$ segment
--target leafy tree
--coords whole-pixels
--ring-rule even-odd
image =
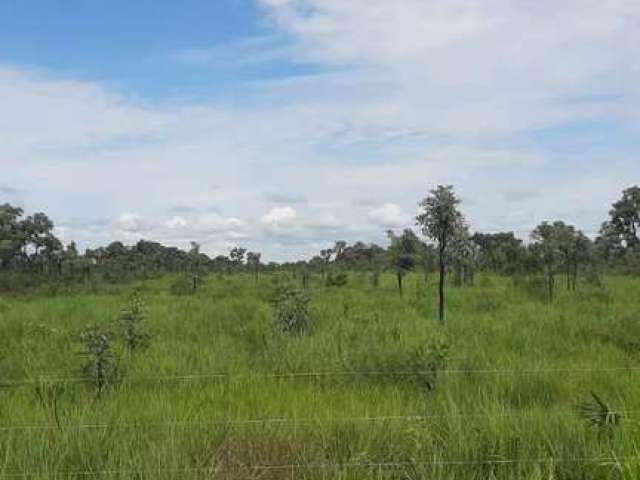
[[[35,251],[35,255],[37,256],[41,250],[52,244],[54,238],[52,232],[54,225],[47,215],[41,212],[39,212],[24,219],[23,224],[23,230],[25,234],[27,243],[32,245]]]
[[[600,231],[600,235],[596,240],[597,248],[603,252],[606,260],[612,263],[627,265],[637,257],[640,251],[640,187],[634,186],[623,191],[621,198],[613,204],[609,214],[609,220],[603,223]]]
[[[533,256],[542,267],[545,275],[549,302],[554,300],[555,278],[563,263],[566,263],[566,253],[562,250],[566,248],[567,240],[569,236],[567,225],[560,221],[557,221],[552,224],[548,222],[543,222],[533,230],[531,237],[534,242],[529,248]]]
[[[249,251],[246,255],[247,261],[247,265],[253,270],[256,282],[258,281],[258,277],[261,263],[260,264],[261,258],[261,253],[253,252]]]
[[[322,273],[323,279],[325,278],[327,269],[331,260],[331,258],[333,254],[333,249],[322,249],[320,252],[320,257],[322,260]]]
[[[452,186],[444,186],[440,185],[429,193],[419,204],[422,211],[416,218],[417,224],[421,227],[423,235],[435,241],[437,246],[439,267],[439,318],[443,323],[445,315],[445,281],[449,250],[449,246],[456,234],[464,224],[464,218],[458,207],[460,200],[456,197]]]
[[[389,263],[394,270],[396,275],[399,294],[402,296],[403,292],[403,279],[406,273],[412,270],[416,264],[420,249],[419,247],[420,241],[411,229],[405,229],[402,234],[398,236],[391,230],[387,231],[387,236],[390,240],[390,244],[387,251]]]
[[[333,249],[333,253],[335,256],[336,262],[340,260],[348,244],[344,241],[340,240],[335,242]]]
[[[515,237],[514,232],[499,232],[497,233],[475,233],[471,238],[478,248],[478,263],[481,268],[490,270],[496,273],[500,273],[513,274],[520,266],[524,252],[523,241]]]
[[[454,236],[450,244],[451,262],[454,268],[454,281],[455,285],[460,286],[464,284],[473,284],[475,270],[478,258],[478,250],[476,245],[472,240],[466,225],[460,225],[460,227]]]
[[[0,205],[0,268],[3,268],[22,253],[21,251],[24,245],[25,236],[22,224],[20,220],[23,214],[23,210],[18,207],[14,207],[8,204]]]
[[[245,255],[248,249],[240,247],[236,247],[231,250],[229,255],[232,265],[236,268],[241,268],[244,263]]]

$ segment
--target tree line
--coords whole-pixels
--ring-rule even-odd
[[[452,186],[437,186],[419,202],[420,212],[415,219],[417,228],[387,233],[388,245],[383,247],[373,243],[336,241],[333,247],[324,249],[310,259],[293,262],[263,264],[260,253],[236,246],[228,254],[211,257],[201,252],[198,243],[192,242],[189,250],[165,246],[158,242],[143,240],[128,246],[119,241],[80,253],[74,241],[65,246],[54,234],[54,223],[44,212],[26,216],[21,208],[8,204],[0,205],[0,273],[11,280],[0,284],[0,288],[10,289],[15,286],[15,274],[20,274],[31,283],[53,280],[77,281],[102,280],[116,282],[171,273],[191,274],[249,272],[257,278],[262,271],[289,270],[304,277],[314,273],[320,275],[323,280],[335,282],[337,273],[344,271],[359,271],[370,276],[372,286],[377,286],[381,272],[393,272],[402,296],[404,275],[412,271],[422,272],[426,282],[432,273],[438,273],[440,317],[444,319],[445,287],[447,276],[452,275],[454,285],[472,284],[476,271],[488,271],[503,275],[538,275],[543,278],[549,300],[553,300],[559,275],[564,275],[567,290],[576,289],[580,275],[597,284],[602,271],[613,269],[625,273],[640,274],[640,186],[628,187],[613,205],[596,238],[591,239],[579,229],[560,220],[543,222],[535,228],[526,242],[516,237],[514,232],[471,233],[468,223],[460,210],[460,202]]]

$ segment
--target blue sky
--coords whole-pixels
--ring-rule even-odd
[[[640,181],[639,145],[640,67],[640,7],[623,0],[600,0],[467,2],[462,0],[286,0],[146,1],[3,1],[0,8],[0,200],[21,204],[28,211],[48,211],[64,240],[77,239],[84,246],[149,238],[180,246],[197,239],[208,253],[222,253],[238,243],[264,252],[266,259],[285,259],[313,253],[338,239],[384,241],[384,230],[411,225],[419,198],[438,183],[454,183],[472,228],[516,230],[523,236],[540,221],[562,218],[592,233],[622,189]]]

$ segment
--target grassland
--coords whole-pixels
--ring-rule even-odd
[[[576,292],[562,292],[551,306],[512,284],[512,279],[481,275],[472,287],[450,288],[446,325],[437,323],[435,281],[426,286],[418,275],[407,278],[404,297],[400,298],[390,275],[374,290],[361,275],[351,274],[346,288],[324,288],[316,278],[311,285],[311,330],[304,336],[288,337],[274,329],[270,277],[264,274],[256,284],[251,276],[209,276],[195,295],[170,296],[168,278],[140,284],[154,336],[149,348],[140,353],[117,352],[124,380],[98,400],[90,386],[77,381],[57,382],[45,379],[76,379],[83,360],[76,333],[88,324],[113,322],[132,288],[118,287],[106,292],[8,298],[0,300],[0,478],[311,479],[640,479],[640,281],[619,277],[606,278],[606,292],[583,286]],[[582,403],[593,402],[592,392],[602,399],[608,411],[624,412],[620,419],[613,415],[588,422],[580,412]],[[435,358],[443,359],[434,375],[422,376]]]

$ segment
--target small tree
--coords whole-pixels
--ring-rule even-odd
[[[556,222],[552,224],[547,222],[543,222],[535,228],[531,235],[531,237],[534,242],[530,247],[530,251],[542,267],[546,278],[548,297],[549,302],[552,302],[554,298],[555,282],[555,276],[560,266],[563,262],[563,256],[562,247],[565,242],[567,233],[563,222]]]
[[[125,346],[128,351],[132,351],[147,347],[151,336],[144,323],[146,318],[146,308],[138,290],[134,290],[128,305],[121,310],[119,321],[122,329],[122,334]]]
[[[96,397],[101,397],[104,392],[116,383],[118,376],[118,372],[117,365],[111,350],[111,334],[102,328],[96,326],[92,326],[87,328],[80,333],[80,340],[86,349],[84,354],[89,358],[82,368],[82,372],[93,385],[96,393]]]
[[[237,269],[239,269],[243,266],[245,257],[247,250],[246,248],[238,247],[234,247],[230,252],[229,257],[233,266]]]
[[[333,254],[333,249],[322,249],[320,252],[320,257],[322,260],[322,275],[323,279],[325,278],[327,270]]]
[[[253,271],[256,284],[258,282],[258,278],[261,262],[260,264],[261,258],[261,254],[256,252],[250,251],[246,253],[246,258],[247,266]]]
[[[478,250],[476,245],[472,240],[466,225],[461,225],[450,243],[451,259],[454,269],[455,274],[454,279],[455,286],[461,286],[464,284],[473,284],[474,279],[475,269],[477,262]]]
[[[422,212],[416,218],[417,223],[421,228],[424,235],[437,243],[439,270],[439,320],[444,323],[445,313],[445,279],[448,259],[447,258],[449,246],[452,240],[464,224],[464,217],[458,209],[460,201],[455,195],[452,186],[444,186],[440,185],[419,203]]]
[[[406,273],[412,270],[415,266],[417,257],[419,253],[419,240],[416,236],[413,231],[406,228],[400,236],[395,235],[393,231],[390,230],[386,233],[390,241],[390,245],[387,251],[389,263],[394,270],[396,275],[399,294],[402,296],[403,292],[403,279]]]
[[[610,213],[610,220],[608,224],[610,231],[616,235],[619,241],[624,247],[633,248],[640,246],[640,186],[633,186],[623,191],[622,198],[613,204]]]

